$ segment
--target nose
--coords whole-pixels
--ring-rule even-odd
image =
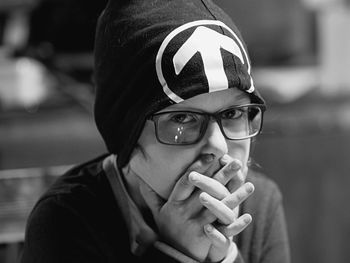
[[[206,132],[203,138],[203,144],[202,153],[204,154],[208,154],[212,155],[217,159],[228,153],[228,148],[227,141],[222,132],[219,125],[215,120],[211,120],[208,125]]]

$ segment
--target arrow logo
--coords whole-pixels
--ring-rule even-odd
[[[170,32],[163,41],[158,51],[155,63],[158,79],[163,88],[164,93],[175,103],[179,103],[184,100],[176,94],[168,85],[167,81],[163,73],[162,64],[163,56],[166,52],[167,47],[178,34],[191,28],[196,27],[189,38],[186,40],[171,58],[169,62],[173,64],[175,76],[178,76],[195,54],[199,53],[202,61],[204,71],[208,84],[209,92],[221,90],[228,88],[228,79],[225,72],[223,58],[221,53],[221,49],[225,50],[238,58],[242,64],[246,64],[248,74],[250,75],[251,67],[249,61],[248,55],[242,42],[233,30],[220,21],[214,20],[199,20],[184,24]],[[226,30],[233,36],[230,37],[207,27],[208,26],[217,26]],[[250,76],[250,88],[245,91],[251,94],[255,89],[252,77]]]
[[[222,48],[231,53],[239,58],[243,65],[244,61],[242,53],[239,47],[234,40],[213,30],[206,27],[199,26],[176,53],[173,58],[173,62],[176,74],[179,75],[185,66],[194,55],[198,52],[201,54],[204,69],[207,79],[210,92],[226,89],[228,88],[228,81],[224,69],[223,60],[220,49]]]

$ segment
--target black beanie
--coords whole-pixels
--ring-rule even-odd
[[[231,88],[238,88],[246,92],[254,103],[265,103],[259,94],[255,89],[250,70],[250,63],[246,47],[238,30],[227,14],[212,2],[207,0],[110,0],[100,17],[97,27],[95,45],[95,81],[96,85],[95,116],[95,121],[109,152],[118,154],[118,166],[122,167],[127,163],[140,135],[147,117],[151,114],[173,104],[200,94]]]

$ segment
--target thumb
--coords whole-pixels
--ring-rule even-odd
[[[139,186],[140,192],[146,203],[151,210],[153,214],[153,215],[157,215],[165,202],[164,201],[148,184],[141,179],[140,181],[139,179]]]

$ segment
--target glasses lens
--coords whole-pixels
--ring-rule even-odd
[[[157,115],[157,128],[158,138],[161,142],[169,144],[190,144],[194,142],[199,138],[203,123],[204,123],[205,117],[199,114],[188,112],[172,112],[170,113],[164,113]]]
[[[208,114],[183,111],[178,111],[176,112],[165,112],[154,115],[154,120],[156,124],[157,136],[159,141],[166,144],[177,145],[186,145],[195,143],[199,140],[201,135],[205,132],[204,130],[208,123],[209,119]],[[247,106],[234,107],[219,113],[219,120],[223,132],[228,139],[236,140],[245,139],[257,135],[260,131],[262,123],[262,117],[263,113],[261,108],[256,105],[245,105]]]
[[[236,107],[225,111],[221,113],[221,122],[223,130],[226,136],[230,139],[242,139],[254,136],[258,134],[260,130],[262,118],[262,113],[261,109],[257,106],[251,105],[246,106]]]

